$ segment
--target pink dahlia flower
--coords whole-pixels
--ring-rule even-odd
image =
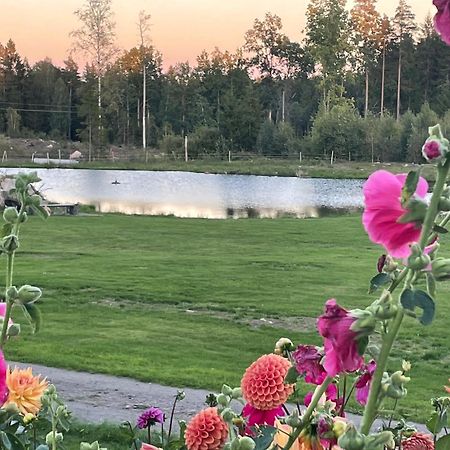
[[[211,408],[211,407],[201,411],[195,416],[191,420],[187,426],[185,433],[186,447],[187,445],[188,450],[221,450],[228,436],[228,430],[227,425],[223,419],[218,413],[216,408]]]
[[[401,445],[402,449],[407,450],[434,450],[434,444],[433,437],[430,435],[418,432],[415,432],[408,438],[402,440]]]
[[[318,348],[312,345],[299,345],[292,355],[298,373],[305,376],[305,382],[318,385],[322,383],[326,375],[326,371],[320,362],[324,356],[322,352],[320,352]]]
[[[450,45],[450,0],[433,0],[434,5],[438,11],[434,18],[434,22],[436,30],[440,35],[443,41],[449,45]]]
[[[422,228],[415,223],[399,223],[398,219],[408,211],[401,206],[401,194],[406,178],[406,174],[396,175],[383,170],[373,172],[366,182],[363,189],[365,201],[365,207],[362,220],[365,229],[373,242],[383,245],[390,254],[397,258],[407,258],[410,254],[410,244],[418,241]],[[423,199],[426,195],[428,190],[428,183],[421,176],[415,194]]]
[[[347,372],[353,372],[361,368],[364,361],[358,351],[357,334],[351,328],[356,319],[350,312],[338,305],[335,299],[331,299],[326,302],[324,314],[319,317],[317,325],[319,332],[324,339],[325,359],[323,366],[329,376],[333,377],[340,373]]]
[[[255,408],[261,410],[272,410],[282,405],[292,393],[294,388],[293,384],[285,384],[284,379],[291,365],[289,361],[281,356],[272,354],[262,356],[248,367],[241,381],[241,387],[243,396],[246,401]]]
[[[363,368],[363,372],[357,380],[355,385],[356,391],[356,400],[362,405],[366,405],[367,401],[373,376],[376,369],[376,362],[373,360]]]

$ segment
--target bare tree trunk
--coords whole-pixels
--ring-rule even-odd
[[[283,88],[282,95],[282,121],[284,124],[285,120],[285,91]]]
[[[398,72],[397,95],[397,103],[396,120],[399,121],[400,117],[400,112],[401,92],[401,67],[402,61],[401,48],[399,48]]]
[[[367,118],[368,112],[369,91],[369,77],[368,68],[366,68],[365,75],[365,104],[364,117]]]
[[[145,63],[144,61],[143,68],[143,96],[142,117],[142,137],[143,149],[147,148],[146,147],[146,70]]]
[[[383,117],[384,115],[384,109],[385,81],[385,45],[383,45],[382,64],[382,70],[381,89],[381,105],[380,116]]]
[[[102,94],[101,77],[102,76],[98,75],[98,121],[99,119],[98,128],[99,134],[98,139],[100,144],[101,135],[102,121]]]

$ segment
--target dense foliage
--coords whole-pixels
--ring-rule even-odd
[[[370,160],[419,162],[421,157],[416,150],[427,134],[427,127],[439,120],[450,127],[449,107],[450,49],[439,39],[429,16],[421,26],[415,22],[414,14],[405,0],[400,0],[394,18],[383,17],[376,11],[376,0],[358,0],[349,12],[345,0],[311,0],[308,6],[303,42],[292,42],[282,31],[282,19],[270,12],[256,21],[244,37],[242,48],[233,53],[226,51],[201,52],[194,66],[184,61],[163,71],[163,56],[146,40],[128,51],[109,51],[100,71],[97,61],[90,62],[81,70],[70,56],[63,67],[56,67],[49,58],[31,65],[18,52],[12,39],[0,46],[0,132],[13,137],[48,136],[54,139],[80,140],[93,146],[95,155],[107,154],[108,144],[142,147],[144,123],[147,146],[160,149],[176,157],[184,157],[184,135],[190,136],[190,158],[205,157],[226,158],[229,151],[285,156],[299,154],[329,157],[333,150],[335,157]],[[114,27],[106,30],[110,45],[114,36]],[[143,103],[143,67],[145,67],[145,109]],[[102,0],[109,7],[112,0]],[[101,98],[98,92],[101,77]],[[146,120],[141,119],[145,110]]]

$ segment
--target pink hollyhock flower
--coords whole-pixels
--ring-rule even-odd
[[[6,313],[7,304],[4,302],[0,302],[0,316],[4,318]],[[10,318],[8,322],[8,327],[10,327],[13,323],[13,322]]]
[[[8,366],[6,362],[2,351],[0,349],[0,407],[4,404],[7,399],[8,395],[7,380],[6,382]]]
[[[337,387],[334,383],[331,383],[327,388],[325,393],[323,397],[324,400],[334,402],[337,406],[340,402],[341,404],[341,399],[338,399],[337,396],[338,392]],[[314,393],[313,392],[309,392],[305,395],[304,399],[304,403],[306,407],[310,404]],[[324,377],[322,381],[317,384],[321,384],[324,381],[325,377]]]
[[[326,371],[320,362],[324,356],[315,345],[299,345],[295,351],[292,354],[297,372],[302,375],[305,375],[305,382],[318,385],[322,383],[326,375]]]
[[[428,138],[422,148],[422,153],[424,157],[427,161],[432,162],[438,161],[444,157],[446,153],[446,147],[444,147],[438,139]]]
[[[246,418],[247,429],[246,433],[251,435],[251,430],[249,434],[248,432],[248,428],[257,425],[267,425],[274,426],[275,422],[278,417],[283,417],[285,414],[283,407],[279,406],[271,410],[260,410],[247,403],[244,407],[242,411],[242,416]]]
[[[161,448],[153,446],[153,445],[145,443],[144,444],[143,442],[140,450],[162,450]]]
[[[363,368],[363,372],[357,380],[355,385],[356,391],[356,400],[362,405],[366,405],[370,389],[371,383],[376,367],[376,362],[373,360]]]
[[[415,432],[408,438],[402,440],[401,444],[401,448],[405,450],[434,450],[435,446],[434,445],[433,436],[419,432]]]
[[[329,377],[333,377],[340,373],[347,372],[353,372],[361,368],[364,361],[358,351],[357,334],[351,328],[356,319],[350,312],[338,305],[335,299],[331,299],[326,302],[325,309],[325,313],[319,317],[317,325],[319,332],[324,339],[325,360],[323,365]]]
[[[442,40],[450,46],[450,0],[433,0],[434,5],[438,11],[434,18],[434,22],[436,30],[441,36]]]
[[[366,182],[363,189],[365,201],[365,207],[362,220],[364,227],[370,238],[375,243],[383,245],[390,254],[397,258],[404,258],[410,255],[410,244],[418,241],[422,228],[415,223],[399,223],[398,219],[408,211],[401,204],[401,194],[406,178],[406,174],[396,175],[383,170],[373,172]],[[424,178],[420,178],[415,194],[423,199],[426,195],[428,190],[428,184]]]

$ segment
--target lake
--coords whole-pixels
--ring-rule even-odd
[[[214,219],[250,217],[266,217],[273,218],[285,215],[291,215],[297,217],[317,217],[325,210],[351,210],[362,207],[362,190],[363,180],[312,179],[308,178],[234,175],[222,175],[169,171],[86,170],[78,169],[54,169],[35,169],[42,181],[39,187],[45,198],[52,203],[77,203],[94,205],[97,211],[145,215],[173,215],[179,217],[210,218]],[[12,174],[32,170],[9,168],[4,168],[1,173]]]

